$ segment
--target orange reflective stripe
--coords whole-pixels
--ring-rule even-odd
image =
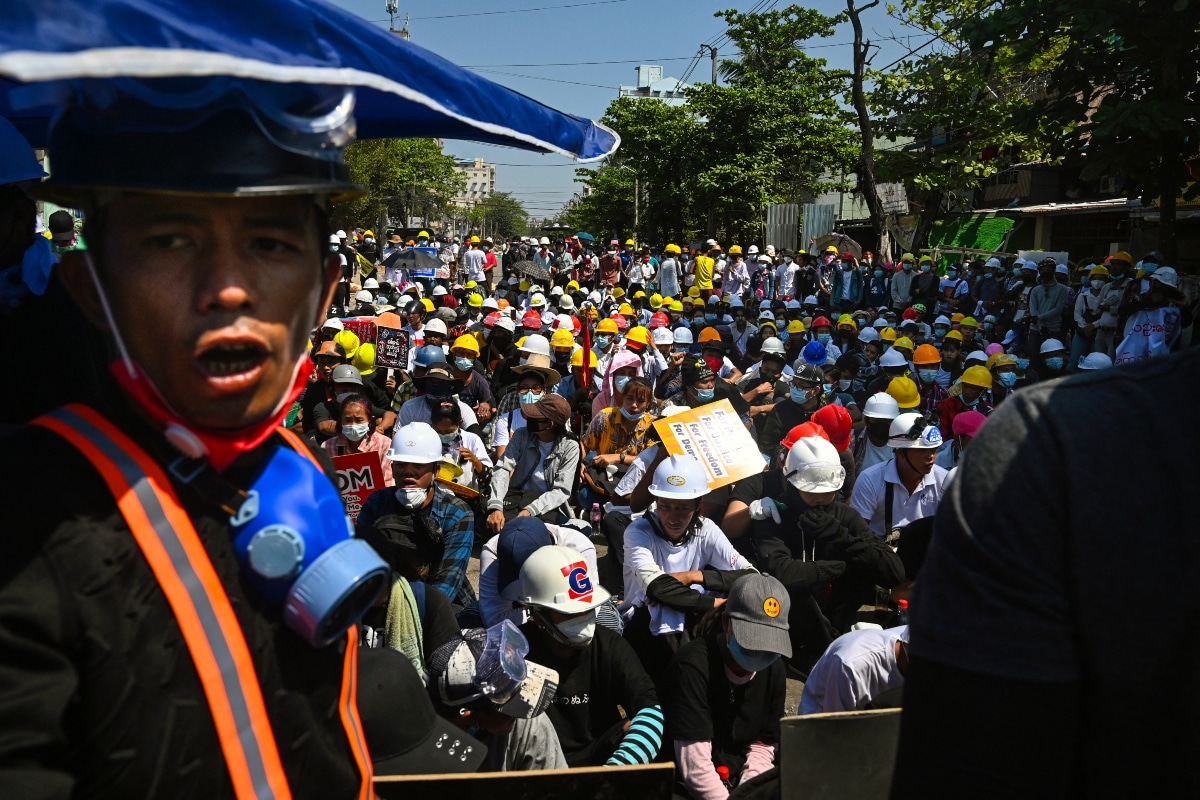
[[[318,469],[323,474],[325,474],[325,468],[306,445],[304,441],[294,432],[286,428],[279,427],[277,431],[297,453],[309,459]]]
[[[339,708],[344,726],[347,732],[350,746],[363,778],[359,796],[360,800],[370,800],[372,788],[373,768],[357,707],[358,629],[356,624],[349,629],[343,671],[343,678],[339,701]]]
[[[241,800],[288,800],[291,796],[248,647],[226,593],[191,522],[161,467],[116,427],[90,408],[73,404],[33,421],[69,441],[94,465],[106,483],[166,597],[179,624],[206,695],[236,795]]]

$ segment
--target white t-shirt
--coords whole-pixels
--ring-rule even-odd
[[[893,457],[893,449],[888,445],[876,446],[867,438],[862,464],[860,468],[863,471],[878,464],[885,463]]]
[[[484,279],[484,267],[486,260],[485,254],[479,248],[473,248],[462,254],[461,262],[465,265],[470,280],[480,281]]]
[[[463,469],[463,474],[456,479],[457,483],[473,489],[479,490],[473,464],[457,452],[457,447],[463,447],[471,451],[486,468],[493,468],[493,462],[481,438],[477,435],[460,427],[458,433],[459,441],[452,445],[443,444],[443,453],[446,458]]]
[[[429,423],[432,416],[431,409],[424,395],[419,395],[404,402],[400,409],[396,426],[399,427],[414,422],[422,422]],[[470,407],[460,400],[457,400],[458,406],[462,416],[461,428],[467,428],[474,427],[478,421],[476,416]]]
[[[497,585],[499,578],[498,551],[499,533],[491,538],[483,545],[480,556],[479,606],[486,628],[498,623],[506,617],[519,626],[528,620],[528,614],[523,608],[514,608],[514,603],[499,596],[500,589]],[[570,527],[547,524],[546,527],[555,545],[568,547],[582,554],[591,575],[598,575],[595,546],[586,535]]]
[[[495,423],[493,434],[493,449],[507,446],[511,439],[512,434],[515,430],[525,427],[526,421],[519,407],[512,411],[498,416]],[[511,412],[511,425],[510,422],[510,414]]]
[[[616,494],[622,497],[629,497],[648,470],[650,465],[657,454],[659,445],[652,445],[642,451],[634,460],[615,488]],[[613,505],[613,510],[628,514],[632,511],[628,505],[622,506]]]
[[[905,684],[896,660],[896,642],[901,639],[907,640],[908,625],[888,629],[867,629],[848,632],[835,640],[816,663],[804,684],[799,710],[800,715],[861,710],[881,693]]]
[[[887,484],[893,484],[892,524],[893,528],[900,528],[914,521],[935,515],[945,490],[946,470],[935,464],[929,474],[924,477],[911,496],[898,477],[896,464],[894,459],[864,470],[857,477],[849,505],[859,512],[875,535],[883,539],[887,535],[884,505]]]
[[[698,532],[683,545],[674,545],[655,533],[650,518],[644,517],[631,523],[625,530],[625,549],[623,571],[626,594],[621,608],[623,612],[647,604],[646,588],[662,574],[702,569],[707,566],[721,570],[741,570],[754,568],[732,545],[722,530],[712,521],[705,517]],[[649,604],[651,633],[655,635],[683,631],[686,623],[685,612],[657,603]],[[692,590],[704,592],[703,586],[693,585]]]

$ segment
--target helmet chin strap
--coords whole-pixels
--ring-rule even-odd
[[[130,356],[120,332],[108,301],[106,293],[99,279],[90,251],[83,251],[83,256],[105,317],[115,341],[122,360],[130,379],[136,378],[138,372]]]

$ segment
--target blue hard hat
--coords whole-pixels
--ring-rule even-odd
[[[440,346],[432,345],[425,345],[418,349],[415,356],[415,366],[428,367],[438,363],[446,363],[447,359],[443,350]]]
[[[35,157],[33,150],[24,137],[8,119],[0,116],[0,185],[44,178],[47,174]]]
[[[827,352],[825,347],[820,341],[810,341],[803,349],[801,354],[804,361],[810,364],[820,366],[824,365],[827,360]]]

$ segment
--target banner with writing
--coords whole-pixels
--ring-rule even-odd
[[[336,470],[336,485],[344,500],[347,515],[356,523],[357,517],[368,497],[376,491],[385,487],[383,469],[378,452],[364,452],[337,456],[333,460]]]
[[[654,425],[669,453],[673,455],[690,455],[699,459],[706,466],[711,490],[764,471],[764,461],[755,441],[728,400],[724,399],[657,421]]]

